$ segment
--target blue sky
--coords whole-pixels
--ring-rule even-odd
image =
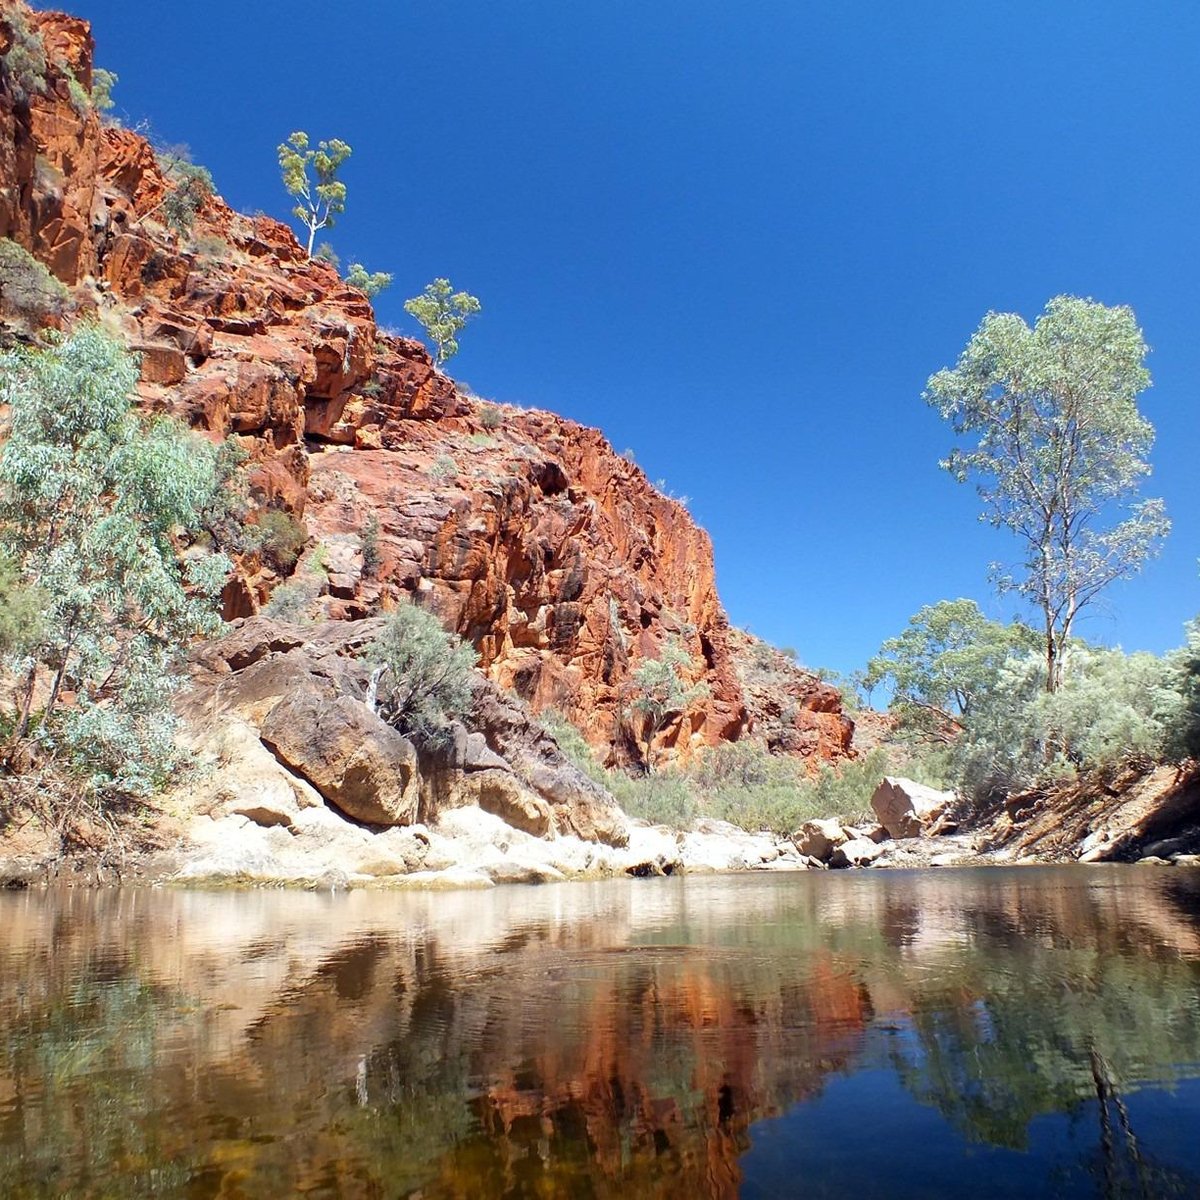
[[[936,468],[950,433],[920,398],[926,376],[953,361],[989,308],[1036,316],[1050,296],[1066,292],[1134,307],[1151,346],[1154,384],[1141,405],[1159,433],[1146,494],[1164,496],[1175,526],[1164,553],[1138,580],[1112,588],[1078,631],[1100,642],[1161,651],[1181,641],[1182,623],[1200,611],[1197,388],[1200,373],[1200,5],[1140,0],[985,4],[924,0],[888,6],[854,0],[396,0],[187,5],[78,0],[72,10],[94,22],[100,64],[118,72],[117,109],[132,125],[145,118],[162,141],[188,143],[235,208],[287,216],[274,147],[294,129],[350,142],[347,211],[329,236],[345,263],[356,259],[397,279],[376,303],[381,323],[417,334],[401,303],[437,274],[481,297],[484,312],[466,332],[450,371],[486,397],[549,408],[598,427],[689,505],[714,539],[720,591],[733,621],[821,666],[854,670],[923,603],[972,595],[996,618],[1017,613],[988,589],[987,564],[1017,557],[1016,543],[978,523],[975,494]]]

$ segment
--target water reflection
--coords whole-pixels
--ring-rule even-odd
[[[919,1161],[897,1174],[913,1139],[957,1189],[979,1195],[1147,1196],[1200,1194],[1200,1149],[1179,1132],[1200,1119],[1200,882],[1182,871],[1100,868],[637,881],[472,893],[319,895],[126,891],[0,895],[0,1196],[254,1196],[720,1196],[810,1194],[935,1195]]]

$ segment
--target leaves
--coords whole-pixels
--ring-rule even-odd
[[[392,275],[384,272],[368,273],[362,263],[351,263],[347,274],[345,278],[345,282],[363,292],[370,300],[392,283]]]
[[[1145,342],[1131,310],[1062,295],[1050,301],[1032,329],[1016,314],[989,313],[953,368],[939,371],[929,379],[925,396],[968,444],[954,448],[942,464],[959,482],[974,481],[984,506],[983,517],[996,527],[1010,529],[1024,544],[1025,556],[1018,570],[999,575],[1000,587],[1016,590],[1042,612],[1047,631],[1049,686],[1058,685],[1056,653],[1064,649],[1077,612],[1113,581],[1135,574],[1157,549],[1169,526],[1160,500],[1130,506],[1130,498],[1150,468],[1147,459],[1154,430],[1137,409],[1136,396],[1150,384]]]
[[[352,152],[351,146],[338,139],[319,142],[316,149],[311,149],[308,134],[298,130],[276,148],[284,189],[298,200],[291,213],[308,229],[307,254],[312,257],[314,237],[318,229],[334,227],[336,216],[345,210],[346,186],[335,176]]]
[[[471,702],[471,677],[478,658],[473,648],[442,628],[436,616],[411,604],[403,604],[389,614],[385,627],[368,651],[368,659],[377,666],[381,686],[379,708],[381,715],[399,731],[428,740],[435,739],[449,722],[467,712]]]
[[[449,279],[439,278],[428,284],[421,295],[407,300],[404,305],[405,311],[417,319],[435,344],[435,363],[440,366],[459,350],[457,336],[472,317],[481,311],[480,300],[465,292],[453,292]]]
[[[190,639],[218,624],[213,602],[229,572],[225,557],[193,550],[185,578],[177,560],[176,541],[194,532],[218,485],[218,449],[170,419],[143,423],[132,411],[130,398],[139,373],[134,360],[98,328],[85,327],[39,351],[22,349],[0,355],[0,402],[12,405],[10,436],[0,455],[0,533],[21,588],[37,590],[38,630],[10,661],[23,681],[47,673],[52,691],[42,733],[48,745],[67,756],[97,787],[102,779],[126,789],[148,789],[171,754],[169,696],[179,680],[179,661]],[[51,719],[59,690],[70,690],[75,700],[60,721]],[[28,696],[15,696],[19,729],[28,721]]]

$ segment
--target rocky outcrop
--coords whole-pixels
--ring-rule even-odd
[[[361,653],[380,630],[383,620],[333,621],[309,628],[257,617],[237,620],[226,637],[203,647],[197,654],[192,687],[180,706],[194,728],[232,719],[253,728],[279,761],[344,816],[371,826],[398,826],[434,822],[447,809],[475,805],[533,836],[564,835],[620,846],[628,839],[626,821],[610,795],[573,765],[519,701],[502,695],[489,680],[478,678],[466,724],[452,723],[438,740],[419,749],[380,719],[365,701],[370,675]]]
[[[303,777],[329,802],[346,815],[361,822],[386,826],[413,824],[418,816],[421,778],[415,746],[378,717],[366,704],[346,695],[327,700],[315,692],[300,688],[289,691],[271,710],[262,724],[261,740],[285,765]]]
[[[141,401],[149,411],[173,413],[213,438],[233,437],[249,457],[255,501],[294,513],[336,564],[320,581],[320,604],[330,618],[364,617],[402,596],[416,595],[477,648],[487,675],[538,710],[560,709],[610,763],[638,757],[638,730],[629,715],[633,670],[673,638],[685,648],[707,693],[657,734],[657,762],[760,729],[774,748],[819,762],[847,753],[850,729],[833,690],[798,675],[779,713],[755,690],[752,714],[715,584],[711,544],[681,504],[658,493],[638,467],[617,454],[599,433],[550,414],[482,404],[456,388],[415,341],[380,333],[369,302],[324,262],[308,260],[289,229],[271,218],[234,213],[216,196],[202,208],[190,235],[173,233],[160,220],[169,184],[148,144],[132,131],[104,126],[87,106],[73,107],[68,67],[85,90],[90,84],[92,43],[86,23],[19,8],[50,50],[44,89],[25,102],[0,94],[0,236],[16,239],[72,288],[76,312],[98,312],[142,354]],[[280,579],[256,554],[244,554],[225,598],[226,618],[256,613]],[[364,562],[361,543],[373,517],[378,523],[378,561]],[[11,23],[0,22],[0,39],[12,36]]]
[[[774,752],[788,754],[817,765],[853,755],[854,722],[845,715],[838,690],[798,664],[789,653],[780,651],[743,630],[731,629],[728,641],[747,706],[750,733]]]

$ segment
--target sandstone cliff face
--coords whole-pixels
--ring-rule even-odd
[[[545,412],[486,407],[457,389],[416,341],[380,334],[369,301],[321,261],[308,261],[289,228],[269,218],[238,215],[216,197],[204,206],[189,237],[177,236],[158,220],[167,185],[150,146],[132,131],[103,126],[95,113],[72,104],[67,68],[89,89],[93,43],[86,23],[55,14],[37,14],[0,0],[0,48],[12,39],[15,11],[42,33],[49,62],[44,89],[25,102],[0,89],[0,235],[21,243],[73,290],[73,306],[119,329],[142,357],[141,399],[147,410],[173,413],[213,438],[234,437],[249,455],[255,500],[302,517],[329,564],[321,604],[330,618],[358,618],[413,595],[477,647],[487,676],[542,711],[553,706],[582,726],[590,742],[611,762],[634,756],[630,709],[632,671],[671,637],[685,646],[709,694],[659,735],[666,757],[744,735],[750,723],[744,688],[731,657],[729,626],[716,591],[711,544],[682,506],[660,494],[596,432]],[[836,702],[822,693],[817,708],[806,699],[798,736],[779,748],[821,760],[849,752]],[[251,554],[226,592],[227,618],[255,614],[279,579]],[[361,540],[373,516],[378,521],[380,562],[365,572]]]

